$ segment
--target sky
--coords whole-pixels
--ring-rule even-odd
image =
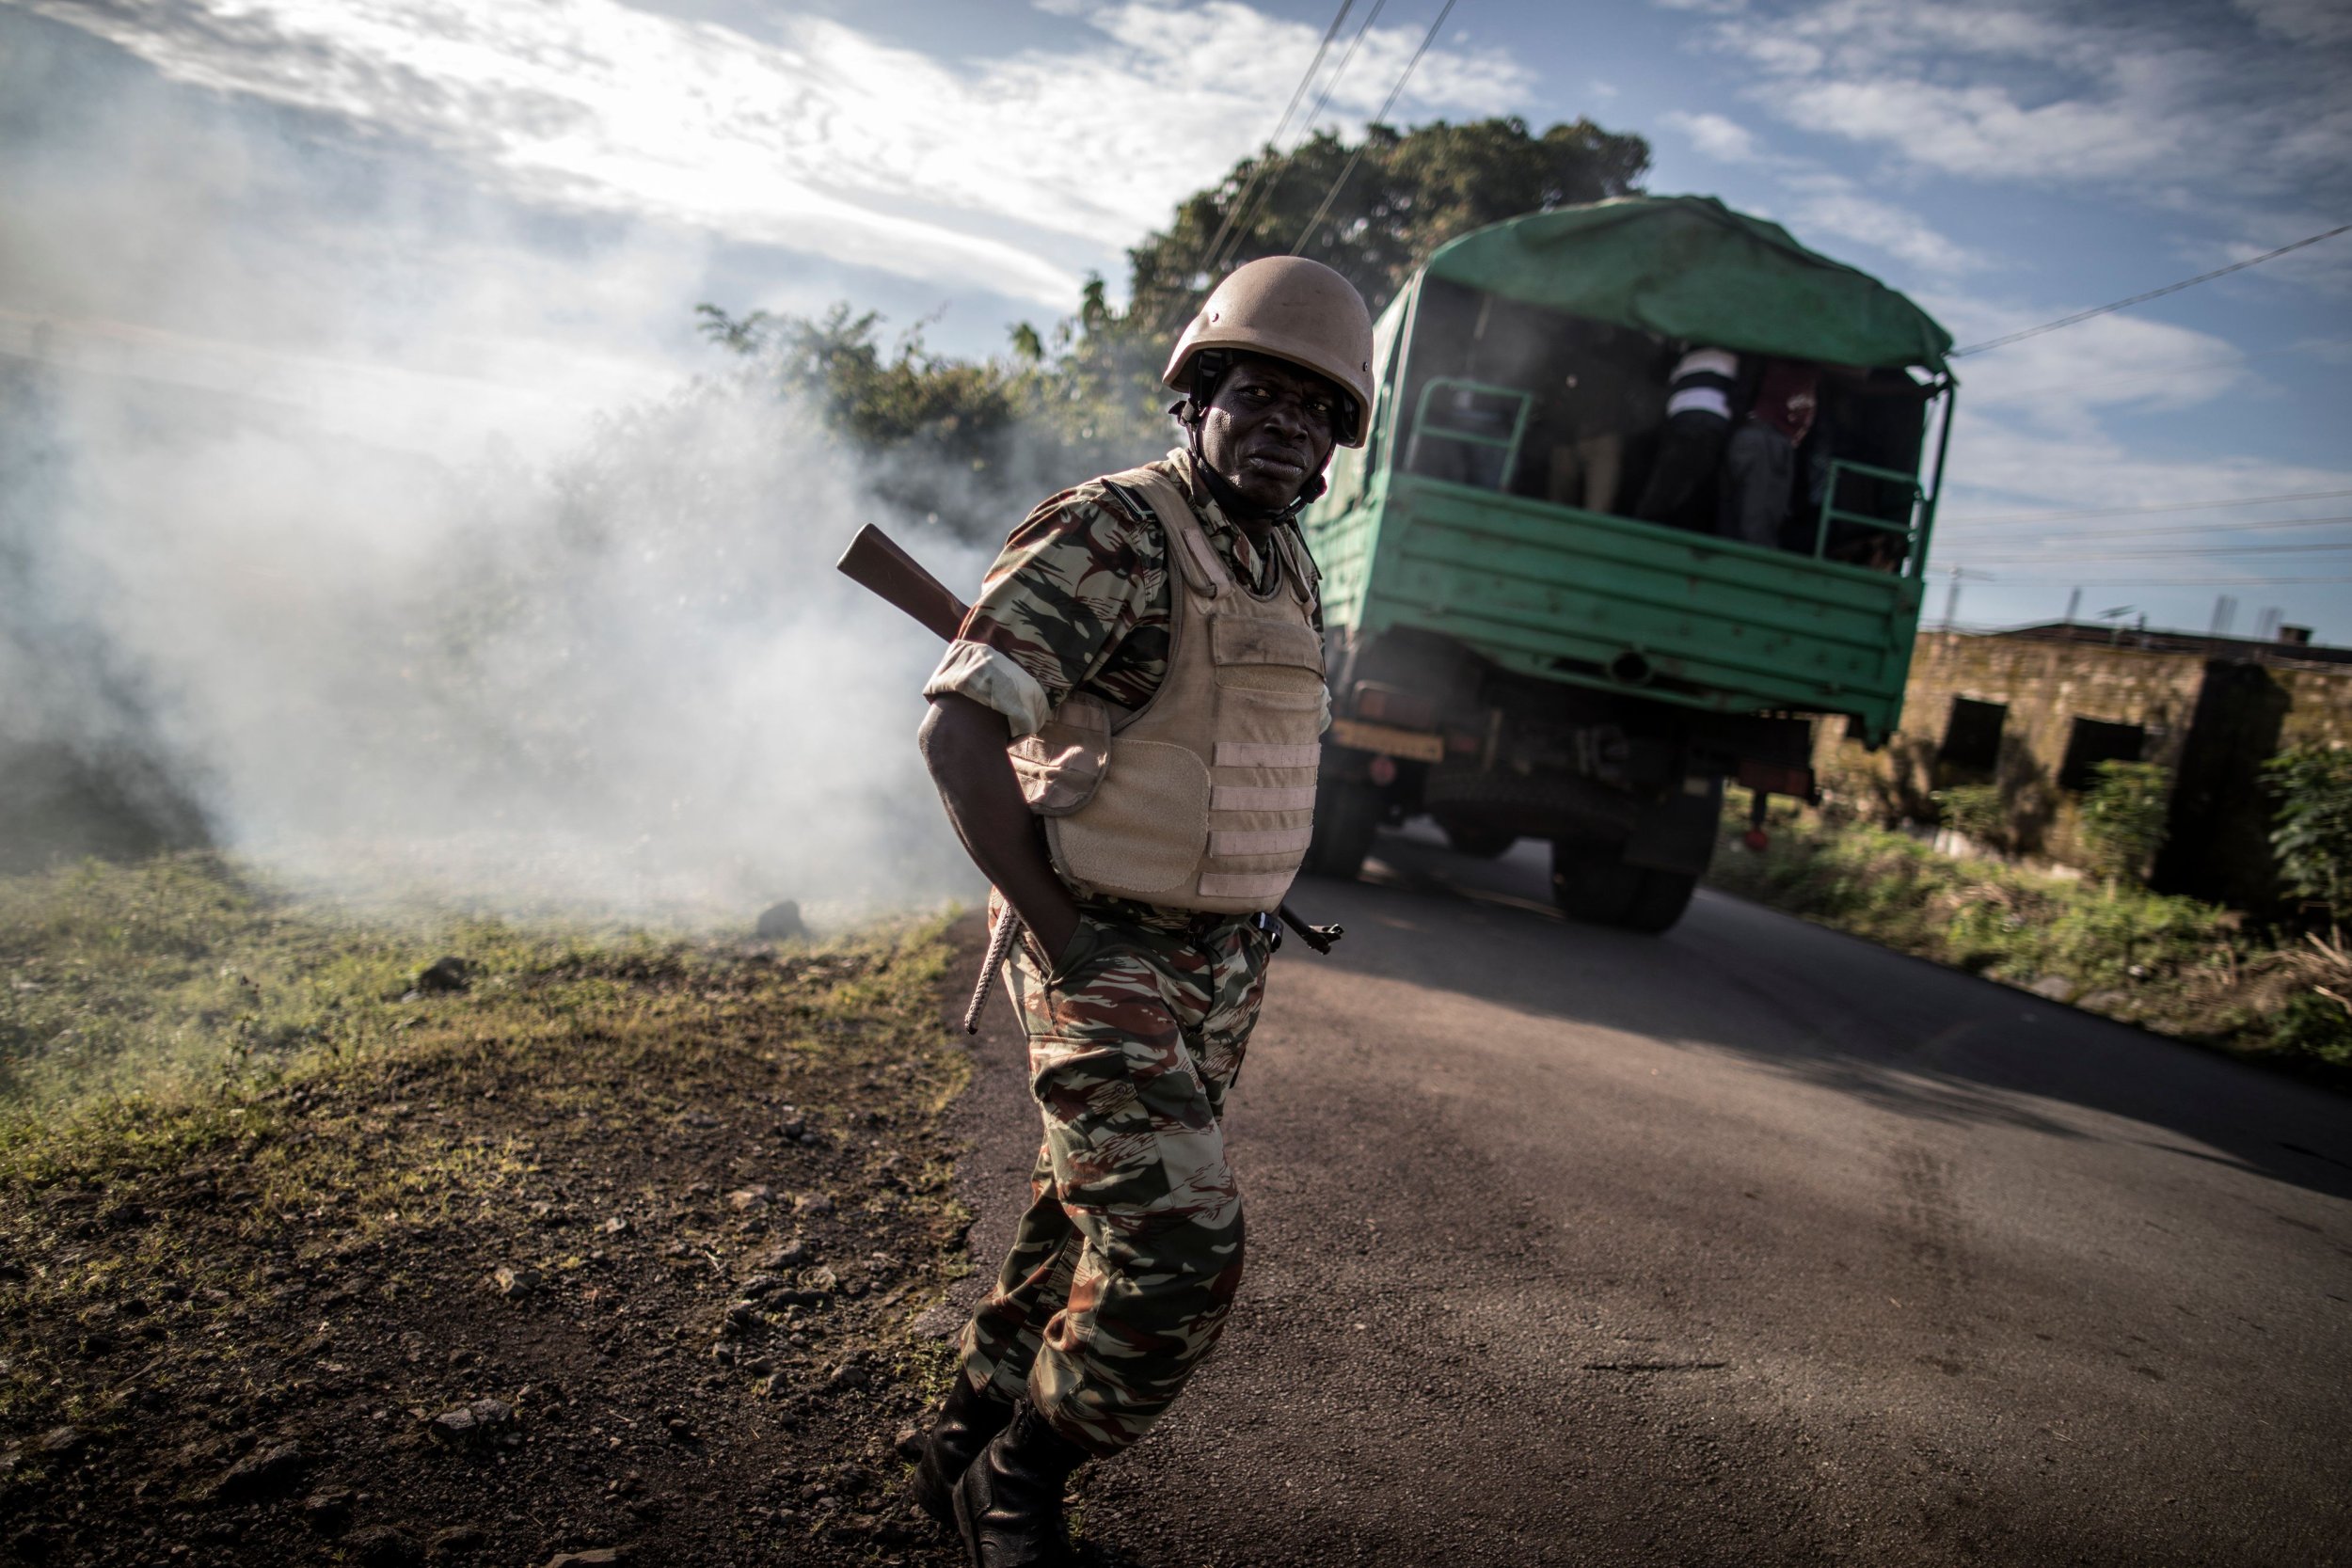
[[[692,304],[809,311],[847,299],[952,353],[1000,353],[1012,324],[1066,315],[1089,272],[1120,282],[1124,249],[1272,132],[1335,8],[1322,0],[917,0],[884,6],[751,0],[0,0],[0,348],[300,406],[360,439],[441,452],[575,440],[595,412],[708,367]],[[1399,122],[1516,114],[1534,127],[1583,116],[1652,143],[1651,191],[1713,193],[1911,293],[1967,345],[2213,269],[2352,220],[2352,7],[2336,0],[2009,4],[1898,0],[1462,0],[1397,101]],[[1941,619],[1956,566],[1960,622],[1987,626],[2080,613],[2202,631],[2226,606],[2238,633],[2277,619],[2352,642],[2352,233],[2141,307],[1965,358],[1929,615]],[[1385,0],[1318,121],[1352,136],[1389,93],[1441,0]]]

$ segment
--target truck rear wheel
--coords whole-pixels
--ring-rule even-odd
[[[1555,905],[1571,919],[1649,934],[1663,933],[1679,920],[1692,896],[1698,878],[1695,873],[1677,873],[1629,865],[1618,858],[1621,847],[1563,840],[1553,845],[1552,888]]]
[[[1335,778],[1327,773],[1319,781],[1311,840],[1302,868],[1310,873],[1350,880],[1359,874],[1370,849],[1376,830],[1386,815],[1385,803],[1375,787],[1363,781]]]

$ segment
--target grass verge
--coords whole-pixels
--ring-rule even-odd
[[[660,937],[622,931],[371,918],[277,895],[214,859],[189,857],[0,880],[0,1559],[41,1562],[532,1562],[598,1549],[664,1563],[946,1561],[895,1501],[901,1430],[929,1401],[940,1356],[907,1332],[961,1262],[944,1113],[969,1073],[941,1021],[942,927],[930,922],[820,946]],[[421,990],[417,978],[445,955],[466,958],[461,990]]]
[[[1944,855],[1912,837],[1864,824],[1832,824],[1792,802],[1774,801],[1766,850],[1744,847],[1747,799],[1736,791],[1708,880],[1724,890],[1860,937],[2159,1032],[2352,1086],[2352,1012],[2337,997],[2352,996],[2352,969],[2342,949],[2296,934],[2249,928],[2235,912],[2194,900],[2039,873],[1995,861]]]

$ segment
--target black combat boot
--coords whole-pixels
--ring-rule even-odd
[[[954,1496],[957,1482],[977,1456],[1012,1418],[1016,1402],[989,1387],[976,1388],[960,1370],[925,1440],[913,1484],[914,1497],[924,1511],[944,1525],[955,1527]]]
[[[1074,1568],[1076,1559],[1065,1533],[1061,1499],[1069,1475],[1089,1456],[1086,1449],[1057,1433],[1028,1400],[1020,1401],[1010,1424],[970,1465],[955,1490],[955,1513],[973,1568]]]

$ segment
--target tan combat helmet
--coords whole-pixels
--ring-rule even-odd
[[[1322,374],[1351,394],[1355,404],[1353,427],[1339,434],[1340,444],[1359,447],[1367,437],[1372,413],[1372,323],[1361,294],[1341,274],[1319,262],[1295,256],[1257,259],[1234,271],[1215,289],[1177,342],[1162,380],[1178,392],[1190,392],[1193,356],[1205,350],[1250,351],[1288,361]]]

